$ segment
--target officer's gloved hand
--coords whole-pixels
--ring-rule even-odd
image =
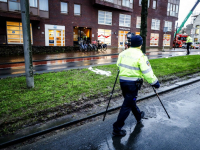
[[[158,80],[153,86],[152,84],[153,87],[158,88],[160,87],[160,84]]]

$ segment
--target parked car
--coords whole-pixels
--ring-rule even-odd
[[[198,42],[193,42],[191,46],[193,49],[199,49],[200,43]]]
[[[185,44],[182,44],[182,48],[187,48],[187,44],[183,43]]]
[[[198,42],[193,42],[191,46],[192,49],[199,49],[200,45],[200,43]],[[185,42],[183,45],[182,43],[182,48],[187,48],[187,44]]]

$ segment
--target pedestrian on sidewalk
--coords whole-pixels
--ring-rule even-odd
[[[189,34],[186,40],[187,48],[187,55],[191,54],[190,53],[189,49],[192,43],[192,39]]]
[[[138,91],[142,85],[143,81],[143,78],[147,80],[148,84],[149,83],[156,88],[160,88],[160,85],[157,78],[154,74],[150,64],[147,57],[142,53],[141,48],[143,41],[142,37],[138,35],[131,37],[131,47],[126,50],[120,53],[118,57],[117,66],[118,66],[120,71],[119,75],[120,83],[121,88],[124,99],[123,103],[120,110],[117,120],[113,125],[113,135],[118,136],[125,136],[126,134],[126,130],[122,130],[122,126],[123,127],[125,123],[124,122],[128,116],[131,110],[137,121],[137,123],[141,123],[141,119],[144,117],[145,113],[138,108],[136,104],[137,94],[138,96]]]

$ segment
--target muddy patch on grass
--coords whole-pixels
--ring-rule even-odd
[[[53,126],[60,124],[72,121],[92,115],[100,112],[105,111],[110,95],[104,95],[98,94],[99,97],[95,96],[92,97],[94,98],[88,98],[84,96],[84,93],[77,101],[67,104],[69,103],[64,103],[63,105],[53,108],[48,109],[43,111],[37,112],[37,114],[32,114],[28,116],[25,116],[21,118],[15,118],[15,119],[8,122],[4,122],[0,121],[0,131],[1,137],[11,134],[16,134],[20,133],[20,134],[26,130],[29,131],[27,130],[38,128],[39,130],[44,129],[51,126],[46,126],[50,123],[52,127]],[[195,73],[197,74],[188,75],[181,78],[178,77],[174,75],[175,76],[168,76],[160,78],[159,79],[162,88],[167,87],[176,83],[200,76],[200,73]],[[123,99],[122,95],[121,90],[115,90],[113,97],[110,103],[110,107],[109,108],[121,106]],[[138,94],[138,97],[147,95],[153,92],[152,88],[149,84],[145,82],[142,87]]]

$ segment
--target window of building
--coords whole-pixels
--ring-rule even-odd
[[[168,31],[172,31],[172,22],[168,21],[165,21],[165,26],[163,27],[168,27]]]
[[[39,0],[39,9],[44,11],[48,11],[49,9],[48,0]]]
[[[160,20],[154,19],[152,19],[151,29],[154,30],[160,30]]]
[[[132,8],[133,6],[133,0],[122,0],[122,6],[128,7]]]
[[[112,12],[104,11],[98,11],[98,24],[112,25]]]
[[[22,23],[20,22],[7,22],[7,36],[8,44],[23,44],[23,38]],[[31,40],[32,45],[33,44],[32,35],[32,27],[30,23]]]
[[[7,2],[7,0],[0,0],[2,2]]]
[[[179,6],[179,2],[181,1],[177,0],[168,0],[167,15],[170,16],[178,17]]]
[[[105,1],[113,3],[115,1],[113,0],[105,0]]]
[[[142,6],[142,0],[139,0],[139,6]],[[148,8],[150,5],[150,0],[148,0]]]
[[[103,29],[98,29],[98,39],[99,41],[105,43],[103,44],[111,45],[111,30]]]
[[[166,46],[170,46],[171,36],[170,34],[164,34],[163,39],[163,45]]]
[[[178,4],[177,6],[176,4],[176,13],[178,13],[179,9],[178,11],[179,7]]]
[[[196,27],[195,34],[199,35],[200,27],[200,25],[196,25]]]
[[[151,8],[156,9],[157,5],[157,1],[155,0],[153,0],[153,7]]]
[[[198,38],[194,38],[194,42],[198,42]]]
[[[60,2],[61,6],[61,13],[68,14],[68,3],[64,2]]]
[[[159,34],[155,33],[151,33],[150,42],[150,46],[158,46],[159,40]]]
[[[81,5],[75,4],[74,5],[74,15],[79,16],[81,15]]]
[[[37,7],[37,0],[29,0],[30,7]]]
[[[130,27],[131,21],[131,15],[127,15],[121,14],[119,16],[119,26],[121,26]]]
[[[137,17],[136,26],[136,28],[140,28],[141,26],[141,17]]]

